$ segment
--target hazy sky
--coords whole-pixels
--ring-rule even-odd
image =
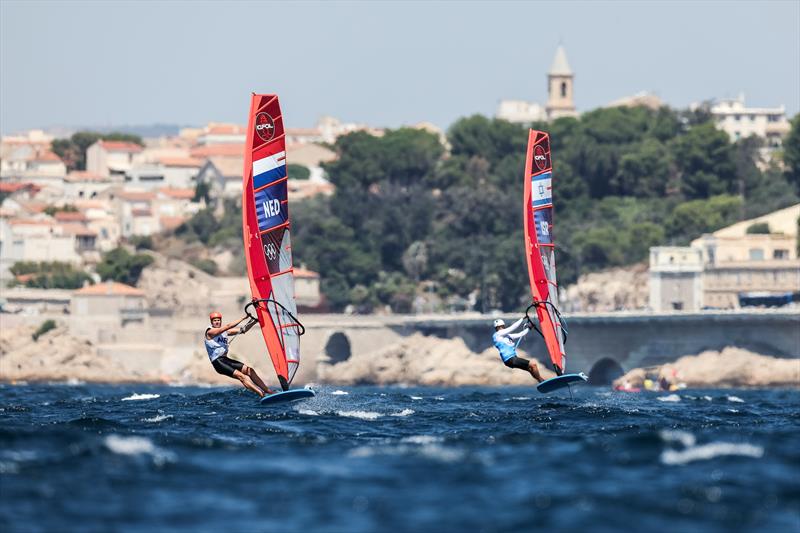
[[[299,127],[312,126],[321,115],[391,127],[427,120],[445,128],[459,117],[475,113],[493,114],[501,98],[546,102],[546,74],[560,40],[576,75],[575,94],[578,110],[587,110],[642,90],[653,91],[669,104],[680,107],[699,100],[745,94],[749,105],[763,106],[785,105],[790,115],[800,111],[800,1],[768,2],[398,2],[120,2],[18,1],[0,0],[0,131],[7,133],[35,127],[169,123],[198,126],[212,120],[245,123],[250,91],[279,93],[288,125]]]

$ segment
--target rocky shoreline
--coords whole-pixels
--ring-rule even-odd
[[[57,327],[33,341],[34,326],[20,326],[0,330],[0,381],[8,383],[29,382],[158,383],[185,385],[237,385],[232,380],[214,372],[205,355],[196,349],[169,351],[149,364],[139,364],[133,369],[103,353],[103,348],[69,334],[65,327]],[[444,339],[416,333],[372,353],[353,354],[348,360],[333,364],[323,356],[317,361],[313,381],[320,383],[347,385],[496,386],[507,385],[524,386],[536,384],[525,371],[507,369],[503,366],[494,348],[474,354],[460,338]],[[731,347],[718,352],[711,351],[683,357],[672,363],[656,367],[633,369],[613,383],[616,388],[628,390],[645,387],[645,381],[658,382],[662,377],[674,386],[681,385],[690,388],[736,388],[800,387],[800,359],[778,359]],[[537,361],[544,379],[554,375],[543,362]],[[254,365],[269,381],[263,361]],[[249,365],[247,358],[237,354],[238,358]],[[312,356],[305,360],[314,365]]]

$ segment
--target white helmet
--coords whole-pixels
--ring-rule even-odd
[[[506,324],[505,323],[503,319],[495,319],[493,323],[493,327],[497,328],[498,327],[505,327]]]

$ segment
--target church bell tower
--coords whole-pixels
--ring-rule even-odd
[[[565,51],[563,46],[559,45],[549,72],[548,73],[548,100],[546,108],[548,120],[553,120],[562,117],[577,117],[577,114],[573,98],[573,91],[574,75],[568,63]]]

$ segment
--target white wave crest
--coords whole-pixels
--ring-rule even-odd
[[[296,411],[300,414],[304,415],[313,416],[319,416],[319,413],[315,411],[308,409],[297,409]]]
[[[762,457],[764,452],[763,447],[744,443],[713,442],[708,444],[697,446],[691,446],[683,450],[664,450],[661,455],[660,459],[663,464],[668,465],[681,465],[700,460],[708,460],[716,457],[725,456],[742,456],[756,458]]]
[[[122,455],[135,455],[145,453],[150,454],[155,452],[158,448],[148,439],[144,437],[132,436],[125,437],[111,434],[104,439],[105,446],[112,452]]]
[[[444,401],[445,399],[444,397],[438,396],[433,398],[435,399],[434,400],[440,401]]]
[[[424,398],[420,396],[413,396],[413,395],[409,397],[413,400],[420,400]]]
[[[737,409],[730,408],[726,410],[729,412],[733,413],[737,413],[740,411]]]
[[[663,396],[655,398],[660,401],[667,402],[680,402],[681,400],[680,396],[676,394],[670,394],[672,395]]]
[[[115,454],[131,456],[136,455],[151,455],[154,463],[159,466],[176,460],[175,454],[157,447],[152,441],[144,437],[134,436],[121,436],[111,434],[104,439],[104,443],[105,447]]]
[[[442,437],[429,435],[413,435],[415,436],[405,437],[400,440],[404,443],[419,444],[429,444],[441,442],[444,440]]]
[[[156,416],[151,418],[146,418],[142,420],[145,422],[155,423],[160,422],[169,419],[173,418],[173,415],[166,414],[160,414]]]
[[[705,395],[707,396],[703,396],[703,399],[707,401],[712,401],[712,397]]]
[[[381,413],[365,411],[337,411],[336,414],[343,417],[358,418],[364,420],[375,420],[383,415]]]
[[[734,396],[730,395],[732,396],[727,396],[727,400],[730,402],[739,403],[744,403],[746,402],[742,399],[736,396]]]
[[[696,443],[696,439],[694,435],[688,432],[679,430],[662,430],[659,434],[663,441],[668,443],[677,442],[686,447],[691,447]]]
[[[161,396],[158,394],[139,394],[135,393],[128,397],[122,399],[121,401],[147,400],[152,399],[158,398]]]
[[[349,393],[349,392],[341,390],[336,390],[329,394],[334,395],[348,395]]]
[[[403,417],[411,415],[415,413],[415,411],[411,409],[405,409],[401,411],[400,412],[391,414],[390,416],[397,417]]]

